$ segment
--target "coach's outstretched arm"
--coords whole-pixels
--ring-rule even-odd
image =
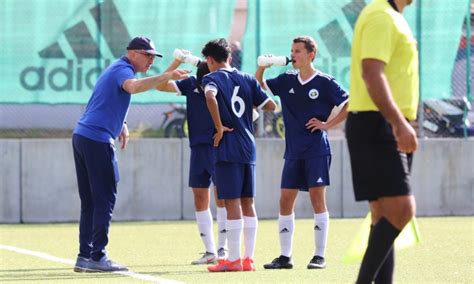
[[[177,80],[189,78],[187,74],[191,72],[190,70],[181,70],[177,69],[179,70],[175,70],[163,73],[163,74],[146,78],[138,79],[129,79],[124,82],[123,87],[124,90],[131,94],[135,94],[147,91],[151,89],[155,89],[160,84],[167,81],[172,80]]]

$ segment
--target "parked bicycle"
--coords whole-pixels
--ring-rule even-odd
[[[179,105],[175,105],[171,105],[172,109],[163,113],[164,117],[163,121],[159,129],[164,129],[164,136],[168,138],[173,138],[171,137],[180,138],[188,137],[188,133],[187,112],[185,106]]]

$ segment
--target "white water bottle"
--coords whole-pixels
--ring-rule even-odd
[[[189,53],[187,54],[180,49],[175,49],[173,53],[173,57],[176,59],[181,61],[181,62],[190,64],[196,66],[198,66],[202,59]]]
[[[275,65],[276,66],[285,66],[292,61],[288,57],[284,56],[277,56],[270,54],[267,55],[263,55],[259,56],[257,60],[258,66],[263,67],[267,67]]]

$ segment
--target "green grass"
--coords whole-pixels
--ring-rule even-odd
[[[358,270],[358,264],[350,265],[343,264],[341,259],[363,219],[331,219],[329,241],[326,255],[328,266],[325,270],[307,270],[306,265],[312,256],[314,248],[313,239],[313,220],[297,220],[294,247],[294,258],[295,266],[294,270],[272,271],[263,270],[262,265],[270,261],[279,254],[277,227],[277,220],[260,220],[255,260],[257,265],[257,272],[237,273],[208,273],[205,266],[193,266],[189,264],[203,250],[194,221],[113,223],[111,227],[108,254],[112,259],[128,266],[134,272],[191,283],[354,283]],[[443,217],[441,218],[418,218],[422,241],[419,245],[396,252],[396,271],[395,278],[396,283],[474,283],[474,217]],[[34,257],[0,249],[0,283],[36,282],[45,283],[136,283],[143,281],[125,276],[114,274],[75,274],[70,266]],[[46,225],[0,225],[0,244],[9,245],[50,254],[62,258],[75,259],[78,245],[78,224],[48,224]]]

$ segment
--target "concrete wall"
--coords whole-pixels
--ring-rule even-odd
[[[0,223],[10,223],[65,222],[78,220],[80,207],[70,139],[9,139],[0,141]],[[125,151],[118,150],[121,179],[118,190],[118,197],[113,220],[163,220],[194,219],[194,212],[192,192],[188,187],[189,153],[188,141],[177,139],[142,139],[131,141]],[[474,139],[449,139],[435,140],[420,140],[420,148],[415,157],[413,168],[413,189],[416,197],[419,216],[455,215],[474,215],[473,195],[474,189]],[[257,143],[258,151],[257,160],[257,189],[256,208],[260,218],[276,218],[278,214],[280,176],[283,164],[284,141],[279,139],[259,139]],[[366,202],[354,203],[349,156],[345,139],[331,140],[333,152],[331,171],[331,185],[326,196],[331,217],[362,217],[368,211]],[[300,193],[297,201],[296,217],[312,217],[311,205],[307,193]]]
[[[20,177],[21,167],[20,163],[21,159],[20,144],[18,140],[0,140],[0,222],[5,223],[19,223],[21,219],[20,214],[21,206],[20,202],[21,198],[20,196],[21,190]]]

